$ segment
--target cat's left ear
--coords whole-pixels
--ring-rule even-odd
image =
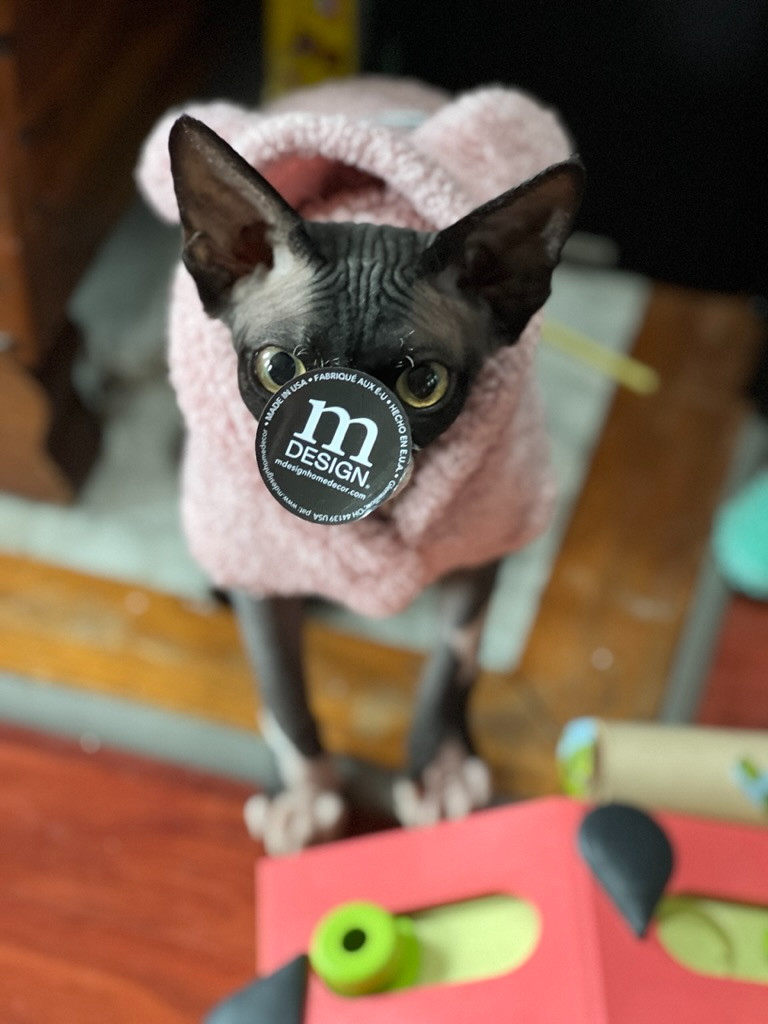
[[[576,157],[550,167],[535,177],[485,204],[439,234],[422,256],[419,271],[438,287],[457,288],[469,297],[480,296],[490,306],[499,330],[511,341],[516,340],[530,318],[543,304],[550,294],[552,272],[559,261],[563,246],[571,232],[584,187],[584,168]]]
[[[262,176],[222,139],[203,123],[189,116],[182,116],[174,123],[169,136],[171,167],[183,231],[182,259],[197,285],[203,305],[212,316],[218,315],[237,281],[257,271],[267,275],[281,254],[294,262],[317,263],[318,258],[307,236],[302,218]]]

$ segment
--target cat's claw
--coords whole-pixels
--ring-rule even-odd
[[[407,827],[418,827],[433,824],[440,820],[461,818],[478,809],[488,805],[492,796],[492,785],[490,772],[486,764],[480,758],[470,755],[462,745],[456,742],[443,744],[434,761],[430,764],[419,781],[407,779],[398,780],[395,784],[393,794],[395,812],[400,822]]]
[[[345,833],[348,816],[347,802],[338,791],[318,788],[312,784],[304,783],[288,788],[273,798],[259,793],[249,798],[244,805],[243,814],[247,830],[254,839],[262,842],[268,855],[277,856],[298,852],[309,846],[339,838]]]

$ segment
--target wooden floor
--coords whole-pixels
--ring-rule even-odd
[[[634,346],[634,355],[658,371],[663,385],[648,398],[618,391],[520,666],[510,674],[484,674],[473,704],[476,733],[502,792],[531,795],[552,791],[555,785],[553,747],[563,723],[577,714],[648,718],[657,713],[684,626],[703,553],[746,408],[743,396],[761,339],[761,328],[743,300],[657,285]],[[0,669],[144,702],[250,728],[255,720],[250,674],[242,655],[230,611],[219,606],[193,607],[165,595],[8,556],[0,558]],[[330,748],[395,766],[400,763],[420,657],[313,626],[307,638],[313,699]]]
[[[206,1010],[252,977],[254,961],[253,867],[258,851],[242,827],[241,806],[251,788],[111,752],[86,753],[72,743],[0,726],[0,923],[0,1021],[10,1024],[198,1024]],[[736,598],[726,617],[700,719],[706,723],[768,728],[768,606]],[[380,823],[357,819],[358,832]]]
[[[113,752],[86,753],[75,744],[0,725],[0,968],[0,1022],[13,1024],[199,1024],[205,1011],[254,977],[255,965],[254,866],[260,849],[245,833],[241,809],[251,787]],[[385,828],[393,823],[365,812],[352,815],[352,834]]]
[[[240,786],[106,753],[90,756],[68,744],[0,727],[0,931],[0,1021],[11,1024],[194,1024],[217,999],[252,978],[254,961],[253,871],[255,848],[243,830],[241,811],[245,790]]]
[[[74,744],[0,726],[0,932],[0,1019],[7,1024],[197,1024],[207,1009],[252,977],[254,958],[253,868],[258,849],[245,835],[240,808],[251,788],[111,752],[85,753]],[[705,723],[768,728],[768,605],[736,599],[727,614],[700,716]],[[371,823],[357,820],[358,831]]]
[[[702,724],[749,728],[768,729],[768,602],[757,602],[737,595],[730,603],[723,621],[712,667],[696,719]]]
[[[214,1002],[250,978],[254,961],[253,865],[256,848],[245,836],[240,814],[247,787],[108,752],[87,753],[74,745],[0,726],[0,1021],[12,1024],[194,1024]],[[652,399],[618,396],[521,665],[512,675],[485,675],[473,710],[481,741],[503,788],[533,794],[554,788],[552,748],[563,722],[576,713],[652,717],[659,705],[744,407],[741,395],[758,339],[758,328],[741,302],[659,288],[654,297],[635,352],[662,372],[664,391]],[[219,606],[191,607],[162,595],[5,556],[0,562],[0,668],[76,686],[241,725],[253,722],[250,682],[230,613]],[[391,764],[398,760],[419,658],[313,627],[309,635],[314,699],[332,746]],[[767,727],[768,606],[736,600],[728,612],[701,710],[701,721]]]

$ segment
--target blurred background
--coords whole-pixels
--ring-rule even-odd
[[[126,589],[129,627],[95,623],[91,606],[67,629],[83,629],[85,660],[117,630],[116,654],[143,649],[131,631],[157,595],[168,594],[212,611],[211,586],[187,554],[178,523],[178,464],[183,432],[166,378],[164,327],[167,284],[179,250],[177,229],[157,223],[136,195],[132,175],[142,141],[163,111],[192,99],[225,98],[249,105],[325,78],[361,72],[414,77],[456,92],[494,81],[528,90],[560,112],[588,169],[589,185],[566,264],[559,273],[548,315],[619,354],[628,353],[647,329],[656,340],[640,357],[659,360],[660,399],[639,398],[637,434],[656,446],[625,465],[629,487],[641,488],[642,471],[670,444],[679,450],[679,466],[651,483],[645,501],[658,505],[656,557],[684,563],[688,574],[673,598],[676,645],[688,620],[699,622],[694,690],[700,683],[724,599],[706,598],[707,614],[695,611],[714,506],[763,458],[764,434],[759,422],[745,444],[732,409],[763,410],[768,406],[768,362],[764,340],[768,149],[761,138],[768,97],[768,5],[760,0],[632,0],[575,4],[562,0],[490,0],[472,5],[433,0],[296,0],[289,2],[108,0],[94,9],[80,0],[3,1],[0,10],[0,547],[5,553],[0,662],[7,712],[22,717],[31,706],[29,687],[14,688],[17,678],[81,683],[114,670],[65,664],[45,622],[73,601],[47,602],[52,580],[33,566],[64,566],[76,570],[83,594],[94,595],[95,578],[119,579]],[[541,373],[562,497],[555,530],[508,566],[508,584],[494,608],[485,665],[506,672],[517,665],[613,407],[616,380],[542,346]],[[398,647],[428,648],[433,612],[430,602],[371,634]],[[664,513],[673,490],[689,500]],[[672,654],[654,672],[667,683]],[[667,295],[657,316],[650,300]],[[712,393],[701,399],[705,371]],[[620,444],[630,444],[625,423]]]
[[[590,185],[579,223],[582,229],[609,237],[616,245],[621,265],[659,279],[706,288],[764,293],[768,212],[765,183],[768,170],[761,130],[768,104],[768,8],[762,0],[658,0],[573,4],[563,0],[516,2],[492,0],[471,7],[426,0],[415,13],[402,1],[369,5],[363,60],[372,68],[423,77],[452,89],[465,89],[481,81],[513,81],[560,110],[589,169]]]
[[[577,227],[592,236],[587,258],[675,284],[764,297],[768,216],[767,161],[762,129],[768,104],[768,8],[762,0],[663,0],[575,5],[563,0],[489,0],[473,7],[427,0],[415,10],[403,0],[296,0],[288,4],[197,0],[158,7],[147,0],[125,5],[113,0],[93,12],[80,2],[24,4],[6,0],[0,8],[2,103],[0,110],[0,239],[0,352],[4,395],[3,434],[20,433],[8,403],[32,401],[18,372],[29,367],[43,380],[49,413],[68,423],[67,431],[51,430],[48,442],[55,465],[23,468],[21,455],[0,461],[0,488],[64,498],[73,491],[56,467],[76,486],[95,454],[95,432],[67,384],[76,343],[67,328],[68,302],[96,250],[132,198],[131,173],[141,141],[166,107],[192,97],[223,96],[252,104],[296,86],[357,71],[413,76],[455,92],[496,81],[528,89],[561,113],[588,168],[590,183]]]
[[[179,255],[179,227],[159,223],[137,195],[132,176],[142,142],[165,110],[192,100],[222,98],[252,106],[295,87],[358,71],[414,77],[455,92],[490,83],[521,87],[559,111],[588,170],[588,192],[544,316],[571,339],[564,352],[545,329],[538,367],[561,496],[552,529],[503,565],[471,707],[476,737],[501,796],[530,797],[560,791],[555,747],[566,724],[579,716],[768,729],[768,603],[740,595],[713,559],[713,537],[724,506],[768,463],[768,352],[766,348],[768,0],[262,0],[0,0],[0,775],[0,1015],[6,1024],[190,1021],[253,975],[253,844],[242,825],[242,804],[254,790],[275,783],[270,759],[257,734],[253,680],[231,612],[186,550],[178,515],[183,427],[167,377],[164,347],[168,284]],[[328,746],[366,797],[380,797],[402,757],[418,671],[435,629],[435,603],[429,591],[401,617],[370,625],[321,607],[307,633],[311,697]]]

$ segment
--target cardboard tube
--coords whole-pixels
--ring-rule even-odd
[[[665,810],[744,823],[768,825],[768,732],[763,731],[616,721],[591,718],[574,720],[565,727],[558,746],[558,759],[564,787],[567,792],[601,802],[624,802],[650,810]]]

